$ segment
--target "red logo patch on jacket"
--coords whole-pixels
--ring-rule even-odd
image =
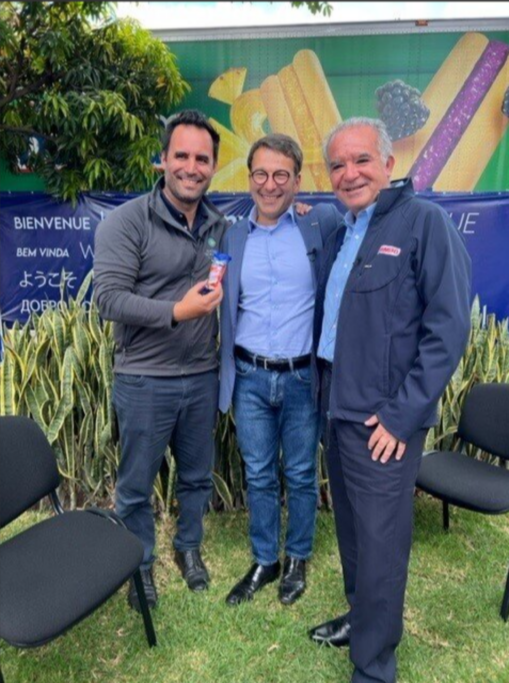
[[[401,248],[389,245],[382,245],[379,249],[378,254],[387,255],[396,257],[400,255],[401,252]]]

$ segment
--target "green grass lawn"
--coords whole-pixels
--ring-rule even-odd
[[[140,617],[127,608],[124,589],[91,617],[48,646],[35,650],[18,650],[0,643],[0,658],[6,683],[349,683],[352,670],[347,651],[315,646],[306,636],[307,629],[345,610],[332,514],[321,511],[318,518],[315,554],[308,571],[308,590],[301,600],[287,608],[277,601],[277,582],[267,587],[250,603],[234,608],[225,605],[225,595],[250,566],[246,513],[207,515],[204,554],[213,580],[209,592],[195,595],[187,589],[173,561],[171,547],[173,520],[160,521],[156,575],[161,600],[153,616],[160,645],[148,650]],[[399,683],[509,683],[509,627],[498,616],[509,558],[509,517],[487,517],[453,509],[449,534],[441,530],[441,504],[421,495],[416,502],[416,526],[405,614],[406,633],[399,649]],[[31,523],[35,517],[27,514],[16,527]],[[8,526],[1,538],[13,532]]]

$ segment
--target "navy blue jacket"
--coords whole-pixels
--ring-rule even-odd
[[[221,354],[220,373],[220,386],[219,407],[222,412],[226,412],[229,408],[233,394],[235,379],[234,346],[238,315],[238,305],[240,293],[240,282],[243,257],[248,234],[249,225],[247,217],[228,229],[222,243],[221,249],[231,256],[232,260],[228,267],[223,281],[224,297],[221,305],[220,318],[220,350]],[[295,216],[297,225],[302,235],[312,267],[313,280],[316,287],[317,277],[317,258],[329,236],[340,226],[343,218],[333,204],[319,204],[305,216]]]
[[[430,201],[415,197],[411,181],[407,180],[402,186],[389,188],[381,192],[366,234],[347,282],[339,313],[333,364],[330,403],[330,418],[362,422],[375,413],[386,429],[400,440],[407,441],[418,429],[435,424],[437,403],[459,362],[467,344],[470,329],[471,261],[457,229],[443,209]],[[313,347],[316,354],[322,326],[326,286],[332,266],[343,243],[345,228],[344,224],[329,239],[320,257]],[[316,360],[313,365],[316,387],[319,380]]]

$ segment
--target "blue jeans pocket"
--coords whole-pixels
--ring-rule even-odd
[[[256,366],[252,363],[248,362],[236,357],[235,362],[236,373],[241,376],[246,376],[250,374],[256,370]]]
[[[293,373],[296,378],[300,381],[306,384],[311,384],[311,365],[298,369],[294,369]]]
[[[140,387],[145,383],[146,377],[147,376],[141,375],[126,374],[120,373],[116,373],[114,378],[115,382],[119,382],[126,385]]]

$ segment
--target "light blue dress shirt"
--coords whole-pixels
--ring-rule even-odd
[[[347,212],[344,218],[346,229],[344,241],[331,270],[327,284],[324,306],[324,315],[317,356],[332,363],[334,354],[337,330],[338,315],[346,283],[368,228],[372,216],[376,206],[376,202],[358,214],[356,219],[351,210]]]
[[[310,353],[312,342],[312,331],[315,290],[312,273],[312,267],[301,232],[296,223],[292,206],[285,212],[274,226],[262,226],[256,223],[256,206],[249,215],[249,230],[242,262],[237,326],[235,343],[254,354],[273,359],[298,357]]]

